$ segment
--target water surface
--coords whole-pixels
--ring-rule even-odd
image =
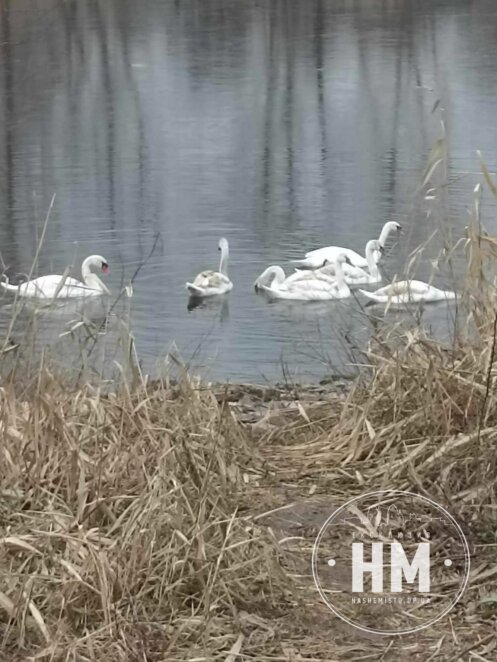
[[[57,194],[39,257],[38,273],[58,273],[92,253],[104,254],[112,267],[109,285],[117,292],[141,264],[131,304],[131,326],[145,371],[156,372],[171,347],[210,377],[238,380],[317,379],[329,370],[345,370],[372,330],[356,300],[324,304],[268,303],[253,293],[253,280],[268,264],[282,264],[316,247],[335,243],[362,251],[367,239],[377,236],[385,220],[398,220],[406,230],[385,263],[386,276],[402,273],[409,251],[428,238],[437,224],[417,188],[430,146],[441,134],[440,118],[445,120],[450,148],[451,201],[448,224],[456,238],[462,233],[478,168],[475,149],[482,149],[492,170],[497,169],[496,144],[497,71],[495,49],[497,8],[492,0],[342,1],[156,0],[2,0],[0,19],[0,251],[11,278],[30,269],[51,197]],[[202,269],[218,266],[218,237],[227,236],[231,249],[230,274],[236,286],[227,299],[189,312],[183,284]],[[437,327],[450,315],[443,305],[425,312],[425,319]],[[419,263],[418,276],[429,276],[431,248]],[[52,344],[58,336],[47,320],[42,343]],[[4,310],[0,318],[4,328],[9,315]],[[485,224],[495,230],[492,214]],[[442,272],[435,282],[447,283]]]

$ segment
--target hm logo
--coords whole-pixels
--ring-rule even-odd
[[[395,542],[385,546],[382,542],[371,543],[371,562],[364,561],[364,543],[352,543],[352,592],[364,592],[364,573],[371,573],[371,590],[374,594],[383,592],[384,580],[383,582],[384,566],[383,546],[390,547],[390,576],[391,582],[390,591],[396,593],[402,592],[403,575],[407,583],[413,584],[418,575],[418,591],[424,593],[430,591],[430,543],[419,543],[411,563],[407,558],[401,543]]]

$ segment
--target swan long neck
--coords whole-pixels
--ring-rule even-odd
[[[349,292],[349,288],[345,280],[345,277],[341,262],[338,259],[335,263],[335,274],[337,285],[338,290],[341,292]]]
[[[81,270],[84,284],[90,288],[99,290],[106,293],[109,293],[109,291],[105,284],[103,283],[97,275],[92,272],[90,267],[95,263],[92,255],[83,261]]]
[[[372,277],[377,278],[379,274],[379,270],[374,256],[375,252],[375,245],[369,242],[366,246],[366,256],[368,267],[369,272]]]
[[[93,263],[93,259],[92,257],[88,257],[83,261],[81,269],[82,273],[82,277],[85,284],[88,284],[88,278],[89,278],[93,275],[90,268]]]
[[[262,286],[271,286],[274,282],[279,285],[283,283],[286,277],[283,269],[279,266],[271,266],[266,269],[259,277],[257,280],[257,285]]]
[[[393,230],[395,224],[392,224],[392,222],[389,222],[385,223],[382,229],[379,237],[378,240],[381,246],[384,247],[390,234]]]
[[[219,270],[220,273],[226,276],[228,275],[228,267],[229,253],[229,249],[227,244],[221,244],[221,254]]]

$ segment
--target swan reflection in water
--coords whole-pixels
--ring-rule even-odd
[[[39,301],[27,299],[3,306],[0,310],[0,315],[9,327],[8,320],[14,319],[10,335],[14,338],[18,347],[16,362],[17,366],[25,376],[36,373],[37,367],[43,360],[46,354],[64,370],[80,372],[83,367],[90,374],[101,374],[103,370],[108,376],[115,368],[114,361],[125,362],[131,336],[129,328],[129,317],[124,300],[122,306],[117,307],[108,296],[75,300],[53,301],[52,305],[39,305]]]
[[[190,313],[196,310],[200,313],[202,312],[209,313],[214,317],[218,317],[219,321],[223,323],[229,320],[229,298],[223,294],[215,297],[206,298],[190,297],[187,304],[187,309]]]

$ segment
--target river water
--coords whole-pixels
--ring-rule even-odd
[[[386,219],[400,222],[404,230],[385,261],[385,275],[402,274],[410,252],[437,228],[437,216],[418,189],[427,154],[446,126],[449,149],[450,200],[444,202],[446,221],[456,240],[462,234],[478,173],[477,148],[482,150],[491,171],[497,169],[497,56],[497,7],[493,0],[270,0],[0,0],[0,253],[10,279],[30,270],[53,194],[55,199],[39,255],[37,273],[61,273],[72,263],[78,277],[81,260],[93,252],[105,256],[112,269],[106,282],[115,293],[136,273],[129,322],[144,371],[152,373],[164,367],[169,350],[211,378],[239,380],[318,379],[327,373],[346,371],[372,330],[357,300],[314,304],[282,302],[270,304],[253,292],[253,280],[267,265],[279,264],[289,269],[288,261],[314,248],[335,243],[362,251],[367,240],[377,236]],[[235,286],[227,299],[188,311],[184,282],[203,269],[217,267],[219,237],[230,240],[230,274]],[[57,345],[58,335],[47,315],[39,325],[41,344]],[[428,323],[440,327],[450,313],[444,303],[424,312]],[[427,278],[432,267],[429,251],[419,260],[416,275]],[[486,227],[495,231],[494,209],[485,195]],[[8,321],[11,297],[3,297],[0,323],[4,330]],[[455,259],[456,278],[462,276],[463,260]],[[440,272],[434,282],[447,285],[446,275]]]

